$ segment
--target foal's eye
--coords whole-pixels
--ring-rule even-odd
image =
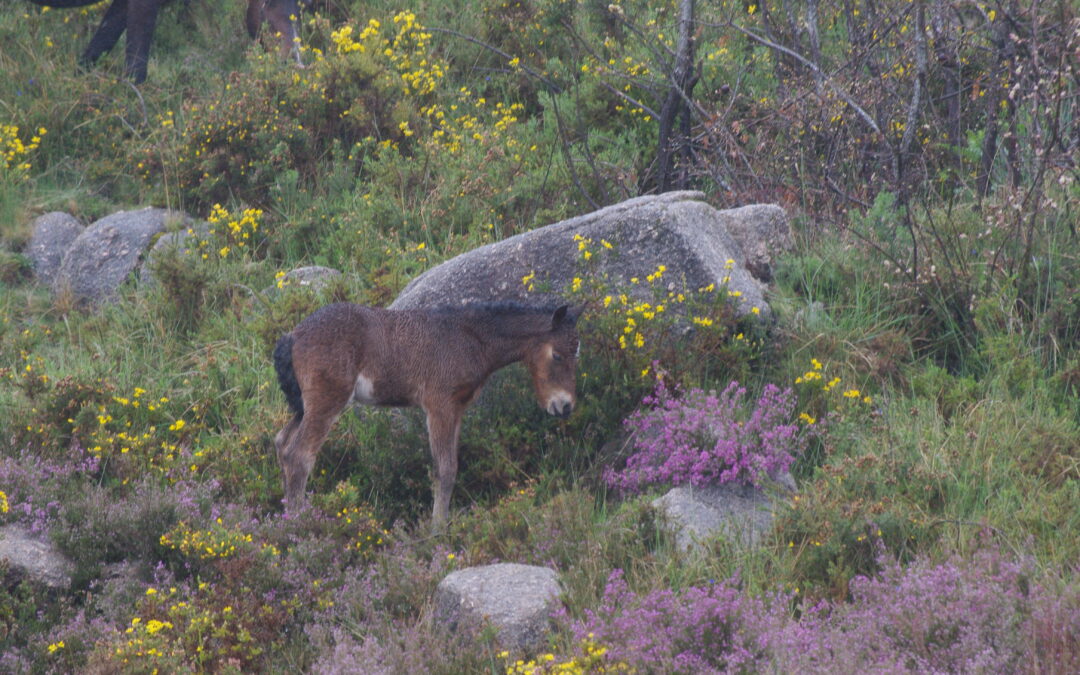
[[[553,352],[552,354],[552,358],[553,362],[560,362],[563,360],[563,356],[558,353]]]

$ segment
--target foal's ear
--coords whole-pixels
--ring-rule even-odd
[[[555,310],[552,317],[552,330],[558,329],[565,319],[569,309],[568,305],[562,305]]]
[[[555,310],[552,317],[552,330],[558,329],[563,324],[575,325],[577,320],[584,309],[583,305],[576,308],[572,308],[568,305],[562,305]]]

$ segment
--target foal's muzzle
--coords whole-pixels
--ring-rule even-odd
[[[562,418],[567,418],[572,413],[574,406],[573,397],[565,392],[560,392],[549,399],[546,408],[547,412],[554,416]]]

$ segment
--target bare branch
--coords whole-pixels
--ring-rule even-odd
[[[603,80],[599,80],[599,84],[628,103],[642,109],[655,119],[659,117],[657,112],[644,103],[626,94],[622,91]]]
[[[428,27],[425,29],[433,31],[455,36],[477,45],[502,57],[508,62],[513,60],[513,56],[498,48],[482,41],[472,36],[451,29],[435,27]],[[541,82],[551,91],[555,93],[561,93],[562,89],[558,84],[536,71],[522,64],[517,65],[527,74]]]
[[[813,62],[795,51],[774,42],[738,25],[730,20],[726,25],[731,28],[743,34],[762,45],[786,54],[797,60],[808,68],[842,99],[845,103],[851,107],[870,129],[884,138],[884,135],[872,117],[842,88],[837,84]]]

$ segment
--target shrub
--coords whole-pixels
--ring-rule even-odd
[[[574,638],[605,648],[603,666],[612,669],[620,664],[635,672],[701,673],[738,672],[794,672],[817,673],[852,672],[899,673],[922,672],[1074,672],[1080,660],[1080,593],[1075,586],[1062,587],[1052,578],[1039,579],[1032,559],[1007,555],[996,545],[986,545],[968,559],[956,557],[938,564],[924,557],[905,568],[882,552],[880,576],[857,577],[852,584],[852,602],[802,605],[798,616],[790,613],[792,594],[780,594],[767,598],[748,597],[740,590],[737,578],[678,591],[660,590],[638,593],[630,590],[619,569],[612,573],[599,606],[576,620],[561,619]]]
[[[1075,672],[1080,661],[1080,596],[1076,588],[1056,589],[1053,580],[1039,584],[1033,559],[1008,556],[996,545],[986,545],[967,560],[956,557],[938,564],[923,557],[905,568],[894,560],[881,558],[881,576],[859,577],[852,582],[852,604],[820,607],[803,618],[804,628],[816,636],[803,642],[802,650],[777,650],[778,664],[786,672],[1031,672],[1058,673]]]
[[[689,588],[680,593],[665,589],[638,594],[631,591],[619,570],[614,570],[609,578],[600,606],[594,611],[586,609],[584,619],[571,623],[571,630],[576,640],[606,646],[606,665],[626,664],[632,672],[698,673],[727,672],[752,672],[766,665],[767,652],[758,638],[769,631],[783,628],[782,614],[770,613],[763,601],[745,596],[734,581]]]
[[[83,484],[77,489],[68,489],[52,534],[62,549],[79,564],[79,575],[93,575],[105,563],[128,561],[151,564],[157,561],[162,550],[160,538],[180,521],[201,519],[210,511],[216,491],[215,483],[180,482],[166,486],[156,478],[146,477],[128,487],[120,500],[116,493],[100,486]]]
[[[284,628],[292,612],[294,604],[235,588],[219,587],[212,582],[196,581],[163,588],[148,587],[135,615],[124,629],[110,640],[100,642],[90,661],[101,670],[125,672],[148,672],[155,670],[170,672],[251,672],[265,652],[282,643]]]
[[[653,484],[665,484],[705,486],[732,482],[756,486],[788,469],[803,447],[803,438],[796,423],[790,421],[795,407],[794,395],[790,389],[782,391],[774,385],[766,385],[761,396],[751,410],[744,400],[746,389],[733,381],[719,394],[693,389],[678,398],[669,390],[662,377],[658,377],[655,392],[644,400],[649,409],[638,411],[625,421],[633,436],[633,452],[621,471],[608,470],[604,475],[609,485],[625,491],[634,491]]]
[[[70,495],[72,487],[77,485],[80,477],[97,475],[100,460],[77,448],[69,457],[57,460],[44,458],[25,449],[17,454],[13,453],[0,458],[0,486],[4,486],[0,502],[0,522],[13,521],[19,522],[35,533],[46,533],[61,509],[60,499]]]
[[[494,650],[435,625],[429,612],[417,612],[428,603],[439,581],[457,566],[460,556],[442,546],[415,542],[408,544],[396,538],[370,566],[350,569],[333,591],[332,602],[320,608],[313,620],[305,627],[304,634],[314,648],[315,658],[311,671],[321,673],[389,673],[420,672],[439,673],[486,672]]]

